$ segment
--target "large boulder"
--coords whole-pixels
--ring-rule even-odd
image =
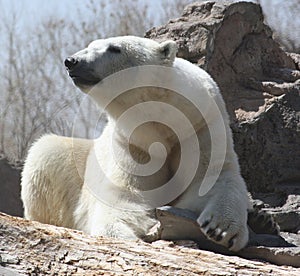
[[[248,2],[210,2],[190,4],[185,8],[181,17],[171,20],[164,26],[153,28],[146,33],[146,37],[158,40],[172,39],[177,41],[179,47],[178,56],[197,64],[211,74],[219,86],[227,106],[231,121],[236,151],[239,157],[242,173],[249,189],[255,197],[263,200],[268,207],[272,207],[274,213],[286,228],[295,232],[300,231],[300,216],[299,205],[290,203],[292,195],[292,202],[300,202],[300,142],[300,86],[299,55],[285,53],[272,38],[272,31],[264,22],[262,11],[259,5]],[[288,206],[283,212],[290,212],[289,217],[294,219],[283,219],[281,211]],[[287,227],[286,223],[293,223],[294,224]]]
[[[0,186],[1,190],[0,195],[0,211],[14,216],[23,216],[23,209],[21,200],[20,195],[20,175],[21,171],[20,164],[12,164],[4,157],[0,155]]]

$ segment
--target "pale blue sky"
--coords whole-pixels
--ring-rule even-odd
[[[11,17],[12,11],[16,11],[17,16],[20,28],[29,26],[27,25],[35,26],[40,23],[42,18],[46,17],[57,16],[64,18],[70,18],[76,21],[76,10],[80,9],[84,14],[85,6],[90,0],[47,0],[49,1],[41,0],[0,0],[0,7],[1,13],[0,18],[6,16]],[[299,1],[300,0],[261,0],[264,12],[267,14],[274,14],[274,10],[277,14],[276,18],[268,17],[268,22],[272,27],[285,35],[289,32],[287,36],[291,37],[300,44],[300,17],[295,15],[298,13],[294,10],[291,11],[286,9],[291,3]],[[170,2],[174,0],[139,0],[147,4],[151,7],[154,17],[157,13],[155,10],[160,2]],[[100,4],[102,0],[94,0]],[[292,25],[292,29],[288,27]],[[111,0],[112,3],[115,0]]]
[[[0,0],[0,7],[2,11],[2,16],[11,16],[12,12],[16,12],[17,17],[24,25],[38,24],[43,17],[54,16],[64,17],[71,16],[75,14],[76,9],[82,7],[84,10],[84,6],[87,1],[81,0],[51,0],[47,1],[43,0]]]
[[[76,13],[76,9],[85,10],[85,5],[90,1],[86,0],[51,0],[47,1],[43,0],[0,0],[0,8],[2,11],[2,16],[9,16],[12,11],[16,11],[19,19],[22,24],[37,24],[43,17],[52,16],[70,17],[74,17]],[[170,2],[174,0],[140,0],[141,2],[145,2],[150,6],[154,13],[158,3],[163,2]],[[100,4],[101,0],[95,0],[95,2]],[[192,0],[189,2],[193,2]],[[113,2],[114,0],[110,1]]]

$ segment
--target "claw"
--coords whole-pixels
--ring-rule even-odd
[[[215,241],[219,241],[222,240],[223,236],[222,238],[222,231],[218,226],[215,230],[215,234],[214,237]]]
[[[203,221],[205,222],[199,226],[202,228],[203,228],[207,226],[210,222],[210,220],[206,220],[207,221]]]
[[[212,229],[210,228],[206,233],[210,238],[215,240],[218,241],[217,239],[219,236],[219,240],[223,239],[222,238],[221,233],[222,235],[222,231],[218,226],[214,229]]]
[[[206,233],[211,239],[216,233],[216,229],[214,229],[210,228]]]
[[[237,236],[237,234],[233,236],[228,242],[228,248],[230,249],[234,244],[235,239]]]
[[[217,242],[222,240],[223,238],[222,234],[221,234],[217,236],[216,237],[215,239]]]

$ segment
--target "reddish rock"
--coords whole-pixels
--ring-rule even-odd
[[[242,173],[247,183],[249,190],[253,192],[273,192],[286,185],[299,185],[300,181],[300,105],[299,90],[300,86],[299,55],[285,53],[273,39],[271,29],[263,23],[264,18],[260,6],[256,4],[247,2],[235,3],[214,2],[196,3],[187,6],[180,18],[171,20],[166,25],[149,30],[146,34],[147,37],[160,41],[170,39],[177,41],[179,47],[178,56],[197,64],[210,73],[219,85],[228,109],[230,116],[236,150],[239,157]]]

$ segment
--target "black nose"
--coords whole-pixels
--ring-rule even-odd
[[[65,59],[64,63],[66,67],[70,70],[73,69],[78,62],[78,60],[73,57],[69,57]]]

